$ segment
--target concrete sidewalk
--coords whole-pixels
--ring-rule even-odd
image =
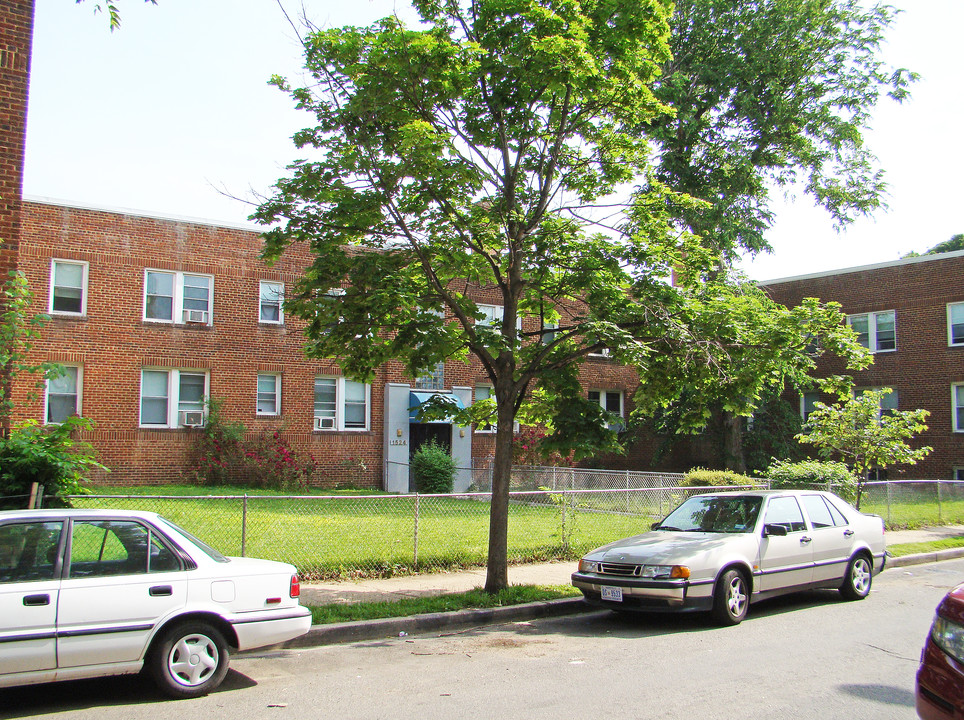
[[[305,635],[285,643],[284,647],[306,647],[364,641],[427,633],[457,632],[479,627],[528,621],[532,619],[595,611],[580,597],[486,609],[474,609],[377,620],[314,625]],[[461,572],[425,574],[387,579],[303,584],[301,602],[310,605],[372,601],[384,601],[470,590],[484,585],[485,570],[480,568]],[[553,562],[511,566],[508,571],[510,584],[568,585],[575,562]],[[945,526],[920,530],[887,532],[885,536],[887,545],[921,542],[964,535],[964,526]],[[964,556],[964,548],[946,550],[888,559],[887,567],[899,567]]]
[[[425,573],[394,578],[316,583],[303,583],[301,591],[301,603],[308,605],[387,601],[468,591],[484,586],[486,574],[485,567],[456,572]],[[526,564],[509,566],[509,584],[554,585],[569,585],[576,563],[571,561]],[[887,545],[921,542],[964,535],[964,526],[942,526],[917,530],[888,531],[884,534]],[[901,557],[899,564],[895,559],[888,559],[888,567],[911,564]]]

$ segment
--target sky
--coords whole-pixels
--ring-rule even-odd
[[[123,26],[111,34],[106,15],[93,13],[94,0],[36,0],[24,185],[24,195],[67,203],[245,226],[258,196],[268,195],[272,184],[286,174],[285,166],[302,155],[289,140],[296,131],[310,124],[310,116],[295,109],[290,97],[267,83],[273,74],[300,80],[303,58],[298,35],[282,11],[283,6],[297,26],[302,9],[315,26],[365,25],[394,11],[413,17],[406,0],[280,0],[230,0],[158,0],[156,7],[137,0],[119,0]],[[888,208],[837,233],[828,216],[804,197],[775,199],[777,220],[767,237],[774,252],[743,260],[742,269],[758,281],[896,260],[912,251],[921,252],[964,230],[962,169],[964,161],[961,120],[964,115],[964,64],[958,46],[960,28],[964,26],[964,0],[890,0],[903,10],[882,53],[889,65],[913,69],[922,76],[903,105],[886,100],[877,110],[866,140],[886,172]]]

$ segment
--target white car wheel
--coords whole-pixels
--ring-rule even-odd
[[[227,645],[221,633],[211,625],[201,622],[187,622],[175,626],[164,633],[148,659],[149,669],[160,689],[171,697],[182,698],[197,697],[208,693],[220,684],[228,670],[229,656]]]

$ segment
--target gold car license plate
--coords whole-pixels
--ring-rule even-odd
[[[621,602],[623,601],[623,592],[621,587],[605,586],[601,586],[601,599],[606,601]]]

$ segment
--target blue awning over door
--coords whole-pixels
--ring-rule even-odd
[[[455,394],[429,391],[410,391],[409,410],[409,415],[410,423],[417,423],[421,422],[439,424],[449,424],[452,422],[451,418],[441,419],[426,421],[420,421],[418,418],[419,407],[433,397],[438,396],[444,398],[458,409],[466,409],[464,404]]]

